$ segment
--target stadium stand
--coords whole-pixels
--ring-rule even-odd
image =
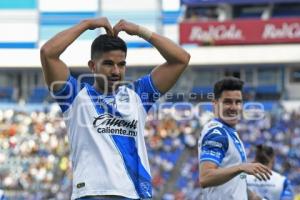
[[[10,102],[14,101],[13,95],[14,91],[15,90],[11,87],[0,87],[0,102]]]
[[[13,199],[21,198],[54,199],[64,199],[70,194],[71,182],[70,164],[68,158],[68,146],[65,127],[59,112],[20,112],[8,109],[0,112],[1,141],[0,148],[0,175],[1,181],[0,188],[6,189],[7,195]],[[146,140],[149,151],[149,157],[152,169],[155,199],[173,199],[177,196],[181,196],[185,199],[197,199],[201,193],[198,182],[197,139],[204,120],[209,119],[210,113],[204,112],[191,120],[175,120],[173,115],[164,113],[165,117],[157,118],[150,114],[146,129]],[[296,192],[299,192],[300,178],[299,174],[300,164],[300,152],[298,147],[300,143],[300,131],[299,126],[300,108],[288,112],[283,107],[275,112],[266,112],[264,118],[260,120],[243,120],[237,127],[244,142],[249,159],[253,159],[254,146],[259,143],[271,144],[277,153],[275,169],[284,174],[290,179]]]
[[[222,76],[237,76],[246,81],[245,94],[246,100],[258,102],[257,110],[251,114],[251,105],[245,115],[250,116],[265,114],[261,120],[243,120],[238,126],[250,161],[253,157],[253,146],[259,143],[271,144],[275,150],[277,155],[275,169],[284,174],[291,180],[296,194],[300,195],[300,123],[299,102],[292,102],[300,100],[300,85],[299,32],[300,2],[296,0],[185,0],[180,1],[156,0],[139,1],[119,0],[112,5],[109,0],[74,0],[71,5],[68,0],[0,0],[0,7],[0,85],[0,187],[8,198],[20,200],[26,199],[69,199],[72,181],[67,140],[65,126],[59,110],[45,87],[38,54],[38,47],[59,31],[87,17],[106,16],[114,23],[122,17],[142,25],[163,34],[185,46],[192,54],[191,66],[174,88],[171,94],[160,101],[166,106],[157,105],[158,109],[149,114],[146,130],[146,138],[154,186],[154,199],[164,200],[185,199],[189,200],[198,199],[201,192],[198,182],[198,164],[196,142],[202,126],[211,116],[211,85]],[[139,38],[121,35],[129,45],[128,59],[131,64],[127,70],[128,79],[132,80],[150,71],[157,61],[157,56],[152,54],[150,45]],[[70,48],[76,53],[65,55],[75,78],[87,71],[85,62],[89,57],[88,51],[91,40],[102,31],[88,31],[80,37],[79,42]],[[219,41],[212,37],[217,30],[207,31],[205,24],[241,27],[246,40]],[[197,23],[201,28],[195,38],[204,39],[200,42],[182,41],[182,37],[189,28],[181,25]],[[267,21],[270,25],[270,31],[264,35],[270,39],[247,37],[252,34],[253,27],[260,27],[264,30]],[[171,112],[175,102],[188,105],[177,105],[177,112]],[[195,109],[192,113],[187,109],[190,105]],[[233,36],[224,30],[226,34],[222,36]],[[260,113],[262,107],[266,113]]]

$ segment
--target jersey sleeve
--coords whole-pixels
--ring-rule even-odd
[[[215,127],[217,128],[210,129],[206,135],[203,138],[201,143],[199,143],[199,152],[201,152],[199,155],[199,159],[200,163],[206,161],[210,161],[214,163],[218,166],[220,165],[228,149],[228,138],[226,132],[221,128],[219,127]]]
[[[142,77],[134,82],[134,91],[137,93],[141,100],[143,104],[144,109],[145,109],[147,113],[152,106],[155,101],[158,100],[161,95],[161,94],[158,90],[153,83],[153,82],[152,78],[150,74],[147,75]]]
[[[285,179],[282,193],[281,194],[280,200],[293,200],[294,196],[292,187],[290,181],[287,179]]]
[[[70,107],[78,93],[79,90],[77,80],[73,77],[70,75],[67,80],[61,88],[57,91],[54,91],[56,92],[51,91],[52,95],[59,105],[63,113],[64,112]]]

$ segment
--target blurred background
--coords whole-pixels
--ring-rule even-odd
[[[247,116],[238,124],[237,128],[245,145],[249,160],[253,160],[255,144],[265,143],[272,146],[277,154],[274,169],[288,177],[292,184],[296,195],[295,199],[300,199],[300,46],[300,0],[149,0],[145,1],[135,0],[0,0],[0,188],[8,199],[69,199],[71,190],[71,177],[68,143],[65,126],[58,107],[49,94],[43,78],[39,57],[39,48],[54,35],[86,18],[105,16],[114,24],[122,18],[139,24],[168,37],[185,48],[192,56],[189,67],[168,95],[160,99],[154,108],[150,111],[146,128],[146,140],[148,148],[154,187],[154,199],[175,200],[198,200],[201,192],[198,182],[197,140],[203,125],[211,116],[211,93],[214,82],[225,76],[235,76],[245,81],[244,97],[246,103],[255,102],[246,107]],[[128,65],[126,80],[133,80],[150,71],[163,60],[157,51],[140,38],[121,33],[120,36],[127,42],[129,49],[127,60]],[[88,72],[87,63],[89,59],[91,41],[104,30],[86,31],[62,56],[75,77]]]

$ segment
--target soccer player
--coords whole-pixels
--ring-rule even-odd
[[[0,200],[7,200],[6,196],[5,195],[3,190],[1,188],[0,191]]]
[[[155,97],[165,93],[171,88],[188,65],[190,54],[167,38],[133,23],[121,19],[113,28],[106,17],[85,20],[66,30],[59,33],[41,47],[41,61],[46,82],[56,97],[65,118],[71,151],[71,155],[73,174],[73,184],[72,199],[146,199],[152,197],[151,178],[148,159],[144,139],[144,128],[147,112],[155,101]],[[166,61],[153,69],[151,73],[140,78],[129,86],[121,84],[125,76],[127,47],[124,41],[117,36],[121,30],[130,35],[136,35],[150,42],[159,52]],[[105,28],[107,34],[98,36],[93,42],[91,48],[91,58],[88,62],[89,69],[95,76],[93,85],[78,82],[70,73],[65,63],[59,57],[71,43],[87,29]]]
[[[233,77],[227,77],[217,82],[214,86],[214,96],[213,105],[215,118],[204,126],[198,143],[199,159],[200,165],[199,163],[200,184],[204,200],[244,200],[256,198],[255,194],[250,191],[247,191],[246,174],[252,174],[260,180],[267,180],[271,173],[267,167],[259,163],[247,163],[246,156],[243,144],[239,137],[235,127],[239,120],[242,109],[242,95],[243,81]]]
[[[251,175],[247,175],[247,184],[249,189],[257,194],[265,200],[293,200],[294,198],[293,191],[290,183],[288,179],[285,177],[274,171],[272,171],[272,175],[269,180],[265,181],[261,181],[259,180],[255,177]],[[270,169],[272,169],[275,161],[275,154],[273,148],[269,146],[265,145],[257,145],[256,148],[255,162],[258,162],[266,166]]]

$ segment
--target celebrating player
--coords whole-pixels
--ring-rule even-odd
[[[214,100],[213,102],[215,118],[205,125],[201,133],[199,141],[199,158],[200,164],[199,168],[200,178],[200,185],[203,189],[203,199],[206,200],[244,200],[255,198],[255,194],[250,191],[247,191],[246,174],[252,174],[260,180],[268,180],[271,174],[270,170],[265,166],[259,163],[246,163],[246,156],[243,144],[239,137],[235,127],[239,120],[243,102],[242,95],[243,81],[233,77],[228,77],[217,82],[214,86]]]
[[[66,30],[59,33],[47,42],[41,49],[41,61],[46,82],[54,94],[62,110],[66,122],[71,150],[71,154],[73,173],[73,184],[72,199],[146,199],[152,197],[150,169],[144,139],[144,128],[147,112],[155,100],[155,96],[166,93],[171,88],[188,65],[190,55],[183,49],[165,37],[151,31],[146,28],[124,20],[119,21],[113,28],[106,17],[102,18],[85,20]],[[118,35],[122,30],[130,35],[136,35],[150,42],[159,52],[166,61],[158,66],[150,73],[137,80],[129,87],[123,84],[126,68],[127,45]],[[95,76],[93,85],[79,83],[70,73],[65,63],[59,57],[72,42],[87,29],[105,28],[107,34],[98,36],[93,42],[91,48],[91,58],[88,62],[89,69]]]

